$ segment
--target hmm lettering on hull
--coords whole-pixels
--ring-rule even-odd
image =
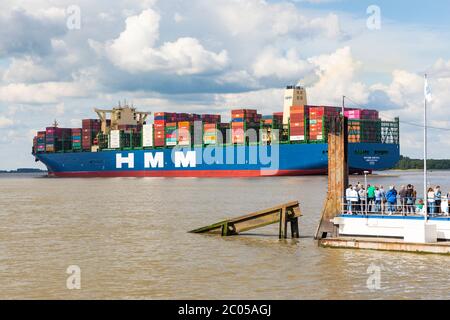
[[[195,151],[189,151],[185,153],[181,151],[176,151],[178,152],[174,152],[174,166],[177,168],[191,167],[192,168],[196,167],[196,155]],[[149,152],[145,152],[143,162],[144,160],[144,168],[148,169],[153,168],[164,168],[165,161],[164,156],[164,152],[157,152],[153,153]],[[121,169],[125,168],[132,169],[135,167],[135,160],[134,153],[130,152],[131,153],[116,153],[116,169]]]

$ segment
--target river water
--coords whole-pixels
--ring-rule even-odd
[[[0,298],[87,299],[315,299],[377,299],[450,298],[450,256],[319,248],[312,237],[318,222],[326,190],[326,177],[301,177],[237,179],[155,178],[65,179],[27,175],[0,175]],[[293,200],[299,200],[303,215],[300,219],[300,240],[279,240],[277,226],[270,226],[238,236],[225,238],[187,233],[186,231],[228,218]],[[369,177],[369,183],[388,185],[413,183],[422,186],[421,172],[398,172],[392,171]],[[71,265],[79,266],[81,273],[81,290],[69,290],[66,285],[67,269]],[[431,172],[430,183],[441,185],[446,192],[450,189],[450,172]],[[373,269],[380,270],[380,285],[375,288],[366,284]],[[352,182],[363,181],[362,177],[351,177]]]

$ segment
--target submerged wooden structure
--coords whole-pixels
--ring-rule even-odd
[[[299,233],[298,218],[302,216],[298,201],[295,201],[274,207],[234,218],[203,227],[190,231],[192,233],[206,233],[219,234],[223,236],[228,236],[237,235],[243,232],[273,224],[279,223],[279,239],[286,239],[288,235],[288,224],[290,224],[292,238],[299,238]]]

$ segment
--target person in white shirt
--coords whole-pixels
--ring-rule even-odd
[[[345,194],[346,201],[347,207],[347,212],[348,214],[352,214],[352,204],[351,197],[352,189],[353,189],[352,185],[348,185],[350,186],[346,189]]]
[[[351,184],[346,190],[347,211],[347,214],[353,214],[356,209],[356,205],[358,201],[358,192],[356,191],[356,187],[353,187]]]
[[[353,188],[350,192],[351,208],[352,206],[351,214],[357,214],[356,210],[357,204],[359,200],[359,198],[358,191],[356,191],[356,187],[353,187]]]
[[[441,212],[446,216],[450,215],[449,214],[449,197],[450,193],[446,194],[448,195],[442,197],[441,202]]]
[[[358,192],[359,200],[359,211],[361,214],[365,214],[366,210],[367,202],[367,192],[363,186]]]
[[[428,209],[428,213],[432,216],[434,215],[435,209],[435,193],[432,187],[428,189],[427,197]]]

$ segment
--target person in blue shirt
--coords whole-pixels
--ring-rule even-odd
[[[441,202],[442,194],[440,186],[437,186],[435,189],[435,206],[434,213],[437,214],[441,213]]]
[[[396,210],[395,205],[396,207],[397,201],[397,191],[395,188],[395,186],[390,186],[388,191],[386,194],[386,198],[388,205],[388,211],[389,215],[392,215]]]

